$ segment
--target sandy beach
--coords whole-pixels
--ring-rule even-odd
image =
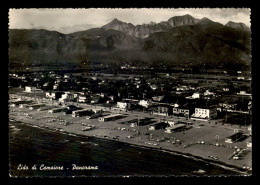
[[[78,135],[118,141],[149,148],[158,149],[176,154],[192,157],[197,160],[204,160],[213,164],[226,168],[241,172],[241,174],[250,174],[252,169],[252,148],[247,148],[246,144],[250,137],[238,143],[225,143],[225,137],[232,135],[235,129],[243,130],[246,134],[247,131],[247,127],[239,127],[227,125],[223,125],[214,121],[208,122],[187,120],[193,123],[191,128],[185,131],[182,131],[170,133],[165,133],[165,130],[148,130],[149,125],[145,125],[137,127],[130,127],[130,124],[122,123],[138,118],[149,117],[156,121],[168,117],[152,115],[147,113],[139,112],[129,112],[112,109],[104,110],[110,113],[120,113],[125,115],[125,117],[114,121],[104,122],[100,122],[97,118],[88,120],[84,117],[72,117],[71,114],[65,116],[62,112],[50,114],[47,110],[40,111],[34,110],[29,110],[28,108],[10,107],[10,112],[9,114],[10,120],[15,120],[34,125],[38,127],[54,129],[58,132],[66,132],[72,135]],[[244,150],[244,156],[239,160],[235,160],[231,157],[237,152]],[[85,125],[92,125],[96,128],[86,131],[81,130],[87,126]],[[173,119],[183,121],[186,119],[184,118],[170,117]],[[64,125],[65,119],[69,124]],[[84,105],[88,106],[92,107],[92,105]]]

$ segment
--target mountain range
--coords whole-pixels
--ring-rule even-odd
[[[250,58],[251,46],[250,41],[251,31],[245,24],[241,23],[229,22],[225,25],[213,21],[207,18],[196,19],[190,15],[176,16],[163,22],[138,25],[129,24],[116,19],[99,28],[94,28],[69,34],[63,34],[56,31],[50,31],[42,29],[38,30],[34,29],[9,29],[9,54],[10,64],[18,64],[22,63],[26,64],[69,63],[76,63],[86,60],[140,61],[147,62],[151,62],[166,61],[174,65],[182,63],[207,63],[216,64],[228,62],[242,63],[246,63],[250,62]]]

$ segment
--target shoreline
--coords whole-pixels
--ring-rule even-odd
[[[168,154],[173,155],[179,156],[198,161],[201,161],[207,164],[209,164],[225,169],[235,172],[240,174],[237,176],[250,176],[253,174],[248,174],[246,169],[241,168],[241,167],[225,163],[226,162],[220,161],[215,161],[201,157],[201,156],[194,155],[190,153],[183,152],[167,149],[168,148],[146,146],[142,143],[138,144],[139,143],[134,143],[116,140],[115,140],[111,138],[106,138],[95,136],[90,136],[78,133],[71,131],[73,132],[66,131],[62,129],[63,131],[60,131],[61,129],[50,126],[40,125],[32,123],[25,122],[20,120],[17,120],[13,118],[14,121],[20,123],[24,124],[28,126],[50,131],[54,132],[58,134],[65,134],[72,137],[79,137],[83,139],[93,138],[94,139],[105,142],[117,142],[130,145],[132,147],[141,148],[163,152],[167,152]],[[223,176],[223,174],[219,174],[222,176]],[[220,175],[215,175],[215,176],[219,176]],[[228,175],[226,176],[230,176],[232,175]],[[204,175],[207,176],[207,174]],[[10,121],[9,124],[11,123]]]

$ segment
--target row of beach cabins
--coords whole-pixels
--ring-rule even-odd
[[[125,116],[122,114],[113,114],[105,115],[104,117],[103,110],[101,109],[81,109],[73,105],[61,108],[56,108],[48,107],[44,104],[29,104],[33,102],[31,101],[23,101],[19,100],[17,101],[13,101],[9,106],[14,107],[18,105],[20,108],[27,107],[31,110],[35,110],[37,109],[39,111],[48,110],[48,113],[53,113],[64,112],[64,115],[68,114],[72,114],[72,117],[81,117],[86,116],[86,119],[91,119],[98,118],[98,121],[103,122],[114,121],[122,118]],[[190,122],[180,123],[182,122],[175,123],[173,120],[169,119],[170,120],[159,121],[153,124],[149,125],[149,130],[151,131],[155,130],[164,129],[166,133],[171,133],[178,130],[185,130],[191,127],[192,123]],[[240,132],[238,132],[224,139],[226,143],[231,143],[239,141],[244,135],[244,133]],[[135,127],[139,125],[136,123],[143,122],[149,122],[150,118],[145,118],[143,119],[138,119],[138,122],[136,121]],[[130,126],[134,124],[130,123]]]

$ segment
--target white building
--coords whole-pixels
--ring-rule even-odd
[[[154,84],[155,85],[150,85],[150,87],[153,91],[154,90],[158,89],[158,86]]]
[[[59,98],[59,102],[67,102],[75,100],[74,99],[74,95],[71,93],[67,92],[60,97],[62,98]]]
[[[238,79],[236,80],[245,80],[245,78],[241,76],[236,78]]]
[[[194,95],[186,97],[186,99],[200,99],[201,95],[202,94],[196,92],[194,93],[192,94]]]
[[[25,86],[25,92],[29,92],[29,93],[37,91],[41,91],[41,90],[36,88],[36,87],[29,86]]]
[[[216,109],[212,108],[195,108],[195,112],[196,113],[192,114],[191,119],[196,119],[209,120],[217,116],[217,112]]]
[[[247,95],[251,96],[253,94],[250,94],[245,91],[240,91],[240,92],[236,94],[241,95]]]
[[[211,92],[208,90],[207,89],[204,93],[204,96],[208,96],[215,95],[215,93]]]
[[[127,109],[129,105],[129,103],[125,102],[117,102],[117,107],[121,109]]]
[[[229,90],[229,88],[223,88],[223,91],[228,92]]]
[[[82,103],[86,103],[87,101],[87,97],[84,95],[80,95],[78,98],[78,102]]]
[[[139,105],[144,107],[147,108],[151,106],[152,105],[152,101],[148,100],[140,100],[138,103]]]
[[[58,84],[54,84],[56,85],[53,85],[53,90],[57,90],[59,85]]]

